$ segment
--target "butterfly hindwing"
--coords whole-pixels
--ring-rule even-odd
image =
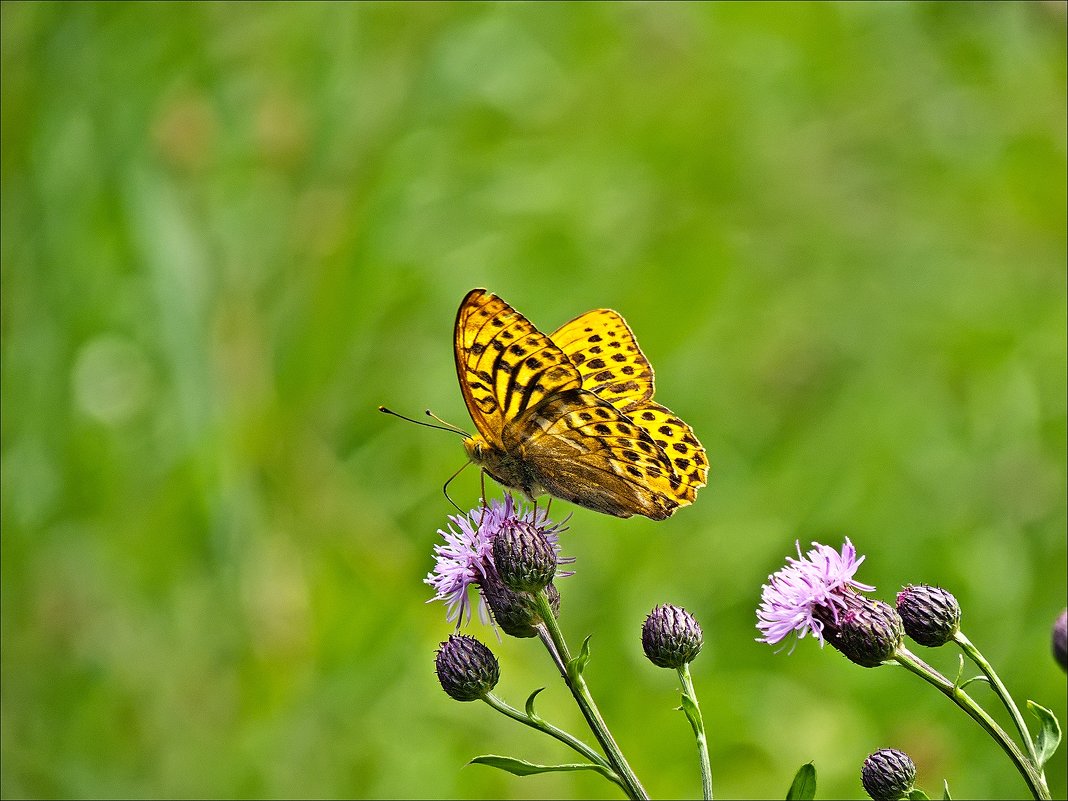
[[[619,410],[590,391],[574,389],[553,396],[528,412],[505,431],[505,448],[522,452],[534,485],[550,494],[594,510],[622,517],[641,514],[654,519],[665,519],[680,504],[676,498],[680,483],[675,476],[672,464],[650,435]]]
[[[661,449],[671,464],[680,483],[675,493],[679,500],[686,504],[694,502],[697,489],[706,485],[708,466],[707,456],[704,449],[694,434],[693,429],[667,408],[657,403],[647,402],[630,410],[629,414],[634,423],[644,429]]]
[[[563,325],[550,335],[551,340],[562,349],[579,371],[585,388],[624,411],[652,398],[654,391],[654,373],[650,363],[641,350],[631,330],[621,315],[611,309],[596,309],[585,313]]]

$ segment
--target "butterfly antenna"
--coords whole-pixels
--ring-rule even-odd
[[[436,425],[408,417],[400,414],[384,406],[378,406],[379,411],[399,418],[418,425],[446,431],[460,435],[466,438],[471,436],[457,427],[448,424],[431,414],[429,410],[425,410],[427,414],[444,425]]]
[[[445,421],[436,415],[432,413],[430,409],[426,409],[424,413],[429,417],[435,420],[448,430],[458,433],[466,438],[470,438],[472,436],[459,427]]]
[[[457,510],[462,515],[466,513],[455,503],[449,495],[447,489],[450,483],[465,469],[472,463],[468,461],[449,477],[442,487],[443,493],[445,497]]]

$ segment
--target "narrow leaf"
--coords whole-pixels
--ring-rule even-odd
[[[952,800],[948,784],[948,780],[944,779],[944,783],[943,801],[952,801]]]
[[[786,801],[810,801],[815,798],[816,786],[816,771],[812,762],[804,764],[797,772],[786,796]]]
[[[1058,748],[1061,740],[1061,728],[1055,715],[1048,709],[1028,699],[1027,706],[1030,712],[1040,721],[1041,727],[1035,739],[1038,761],[1038,768],[1041,769]]]
[[[988,678],[986,676],[978,675],[968,679],[957,686],[961,689],[963,689],[973,682],[984,682],[988,684],[990,683]]]
[[[524,776],[552,772],[563,772],[585,770],[603,771],[602,767],[589,763],[576,763],[552,765],[541,765],[514,758],[496,755],[482,755],[472,759],[468,764],[482,764],[497,768],[517,776]]]
[[[680,708],[686,715],[695,733],[699,734],[703,729],[703,723],[701,714],[699,708],[688,695],[682,694],[682,704]]]
[[[956,689],[961,687],[961,681],[964,670],[964,655],[958,655],[958,670],[954,682],[954,688]]]
[[[573,657],[569,665],[569,671],[575,676],[581,675],[589,661],[591,656],[589,643],[592,636],[587,636],[583,643],[578,656]]]
[[[531,693],[526,702],[525,708],[528,718],[533,721],[537,722],[541,721],[540,717],[534,712],[534,703],[536,696],[546,689],[542,687]]]
[[[929,796],[922,790],[918,788],[915,788],[909,792],[906,797],[912,801],[929,801]]]

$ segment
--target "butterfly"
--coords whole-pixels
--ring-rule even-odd
[[[462,300],[456,317],[454,347],[457,374],[463,397],[478,433],[463,440],[469,458],[500,484],[523,492],[530,500],[545,493],[595,511],[624,518],[637,514],[656,520],[668,519],[678,507],[689,505],[706,481],[708,464],[705,452],[690,427],[665,407],[652,401],[654,390],[653,370],[621,314],[606,308],[588,311],[546,336],[504,300],[484,289],[473,289]]]

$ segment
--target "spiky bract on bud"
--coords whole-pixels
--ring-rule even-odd
[[[703,644],[703,632],[696,619],[687,611],[681,607],[668,604],[655,607],[645,619],[642,629],[642,643],[645,654],[652,663],[660,667],[677,669],[693,661],[699,653]]]
[[[813,611],[823,625],[823,637],[833,646],[853,662],[864,667],[875,667],[890,659],[902,642],[904,631],[900,617],[894,608],[883,602],[850,592],[839,596],[839,606],[818,607]]]
[[[499,665],[496,658],[489,648],[473,637],[466,635],[450,635],[447,641],[442,642],[436,654],[435,663],[436,673],[441,686],[449,696],[459,701],[473,701],[482,698],[496,686],[500,675]]]
[[[862,765],[861,778],[864,789],[874,801],[895,801],[903,798],[913,789],[916,773],[915,765],[908,755],[896,749],[880,749],[867,757]]]
[[[960,627],[961,609],[955,597],[945,589],[929,585],[907,585],[897,596],[896,606],[903,623],[906,634],[922,646],[938,647],[952,640]]]
[[[498,576],[509,589],[520,592],[535,592],[551,584],[557,568],[557,552],[546,536],[533,523],[519,519],[512,519],[502,526],[493,539],[493,557]]]
[[[1063,669],[1068,671],[1068,609],[1065,609],[1060,615],[1055,622],[1052,631],[1052,649],[1054,657]]]

